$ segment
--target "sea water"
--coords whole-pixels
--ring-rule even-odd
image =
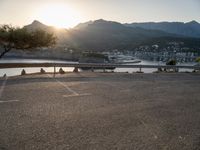
[[[78,62],[63,61],[55,60],[37,59],[2,59],[1,61],[0,59],[0,63],[76,63]],[[28,74],[35,73],[39,73],[41,68],[40,66],[40,68],[36,67],[38,68],[14,68],[4,69],[0,69],[0,77],[4,75],[5,74],[8,76],[13,76],[20,75],[22,70],[25,69],[26,73]],[[166,64],[163,62],[151,61],[141,60],[141,62],[140,63],[126,64],[127,65],[164,65]],[[139,71],[139,68],[116,68],[116,69],[112,71],[117,72],[124,72],[133,73]],[[152,73],[158,70],[155,68],[142,68],[142,72],[147,73]],[[55,68],[51,67],[42,67],[46,72],[53,72]],[[72,72],[74,68],[72,67],[63,67],[62,69],[66,72]],[[194,70],[190,69],[179,69],[180,72],[191,72]],[[196,64],[194,63],[183,63],[177,65],[187,65],[191,66]],[[56,69],[57,73],[58,72],[60,68],[58,66]],[[103,70],[99,70],[97,71],[101,71]],[[112,70],[108,70],[106,71],[110,71]]]

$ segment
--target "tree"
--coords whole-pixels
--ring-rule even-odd
[[[177,63],[177,61],[173,59],[171,60],[170,60],[165,64],[168,65],[176,65]]]
[[[0,58],[1,58],[7,53],[13,49],[21,49],[25,50],[26,49],[30,49],[42,47],[47,47],[52,46],[56,43],[56,39],[53,34],[45,32],[46,31],[41,30],[37,30],[32,32],[28,32],[26,29],[22,28],[16,28],[9,25],[4,25],[0,26],[0,46],[5,50],[1,53],[0,54]]]
[[[177,63],[178,62],[174,59],[169,60],[167,63],[166,61],[166,65],[175,66]],[[175,72],[178,72],[178,69],[177,68],[173,68],[174,73]],[[170,69],[165,69],[165,71],[170,71]]]
[[[200,63],[200,57],[198,57],[198,59],[197,57],[195,61],[199,63]]]

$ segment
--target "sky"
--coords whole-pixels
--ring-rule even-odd
[[[123,23],[142,22],[148,22],[173,21],[188,22],[194,20],[200,22],[200,0],[0,0],[0,24],[11,24],[15,26],[21,26],[29,24],[34,20],[38,20],[44,23],[49,25],[53,25],[59,27],[64,27],[68,28],[73,27],[81,22],[85,22],[91,20],[103,19],[108,20],[115,21]]]

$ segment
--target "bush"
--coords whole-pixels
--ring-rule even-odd
[[[196,58],[196,60],[195,61],[200,63],[200,57]]]
[[[170,60],[165,64],[168,65],[176,65],[177,64],[176,60]]]
[[[23,69],[21,73],[21,75],[26,75],[26,71]]]
[[[59,72],[60,74],[64,74],[66,72],[61,68],[60,67]]]
[[[45,72],[46,71],[42,68],[41,67],[40,73],[44,74]]]

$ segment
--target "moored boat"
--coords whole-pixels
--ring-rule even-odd
[[[79,63],[83,63],[94,64],[110,64],[109,62],[109,58],[105,55],[97,53],[83,53],[79,60]],[[79,69],[85,70],[89,70],[94,69],[96,70],[101,69],[99,70],[106,69],[113,70],[117,67],[82,67]]]

